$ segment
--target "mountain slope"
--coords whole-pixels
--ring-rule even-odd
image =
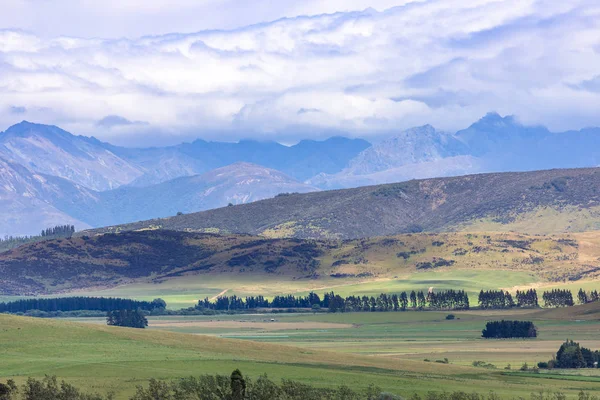
[[[34,171],[67,179],[95,190],[107,190],[125,184],[142,175],[141,169],[124,160],[102,147],[95,140],[79,136],[75,136],[54,126],[35,124],[24,121],[0,133],[0,154],[6,159],[12,160]]]
[[[307,182],[322,188],[342,188],[355,187],[367,184],[377,184],[395,182],[407,179],[428,178],[478,172],[479,160],[469,155],[469,149],[463,142],[457,139],[451,134],[438,131],[429,124],[421,127],[409,129],[393,137],[376,144],[363,151],[350,161],[347,167],[335,174],[329,175],[322,173]]]
[[[91,232],[105,232],[113,230],[134,230],[155,226],[178,230],[214,230],[224,232],[263,234],[273,236],[354,238],[378,236],[418,231],[443,231],[468,228],[484,220],[489,221],[491,230],[506,229],[506,225],[530,218],[536,220],[536,232],[556,232],[600,229],[600,169],[553,170],[517,173],[486,174],[412,181],[394,184],[285,196],[233,207],[229,207],[165,219],[153,220],[97,230]],[[557,214],[566,216],[563,224],[557,224]],[[526,231],[529,224],[525,222],[521,230]]]
[[[91,226],[81,220],[64,211],[66,209],[88,208],[96,205],[98,200],[94,192],[63,179],[33,172],[20,165],[0,158],[0,206],[2,210],[0,217],[0,236],[11,235],[17,236],[39,234],[42,229],[57,225],[71,224],[80,230]]]
[[[160,217],[172,216],[179,212],[187,213],[227,206],[229,204],[242,204],[273,197],[282,193],[305,193],[319,190],[297,181],[278,171],[248,163],[237,163],[225,167],[216,169],[202,175],[183,177],[152,186],[139,188],[131,187],[125,187],[98,194],[102,199],[102,205],[111,215],[110,220],[102,219],[93,221],[95,225],[99,226],[145,219],[149,216]]]
[[[496,113],[489,113],[468,128],[457,132],[456,137],[464,142],[469,147],[469,154],[479,158],[482,162],[482,170],[489,171],[504,171],[508,170],[521,171],[551,168],[567,168],[592,167],[600,165],[600,153],[596,150],[600,145],[600,129],[592,128],[574,131],[555,133],[542,126],[529,126],[522,124],[513,116],[502,117]]]

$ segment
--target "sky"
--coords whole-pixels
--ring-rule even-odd
[[[175,143],[198,137],[211,140],[264,139],[290,143],[302,138],[322,138],[336,134],[369,139],[427,123],[448,132],[464,128],[490,111],[513,115],[526,124],[543,124],[556,131],[600,125],[600,4],[595,0],[399,0],[278,0],[2,0],[0,19],[0,130],[22,120],[57,125],[75,134],[92,135],[103,140],[131,146]]]

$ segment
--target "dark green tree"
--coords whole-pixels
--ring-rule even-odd
[[[113,326],[136,328],[144,329],[148,326],[148,322],[141,310],[118,310],[114,311],[109,311],[107,314],[107,324]]]
[[[246,393],[246,383],[244,379],[240,370],[238,368],[232,372],[230,379],[231,381],[231,396],[232,400],[244,400]]]

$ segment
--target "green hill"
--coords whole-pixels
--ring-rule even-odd
[[[499,173],[409,181],[401,183],[304,194],[281,195],[274,198],[243,205],[184,215],[92,230],[88,234],[155,228],[186,231],[257,234],[272,237],[327,238],[360,238],[426,231],[504,231],[513,230],[528,233],[552,233],[600,230],[600,168],[585,169],[553,170],[516,173]]]

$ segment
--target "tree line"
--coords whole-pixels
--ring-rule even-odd
[[[543,297],[545,307],[569,307],[574,305],[573,297],[570,290],[555,289],[549,292],[544,292]]]
[[[138,301],[129,299],[117,298],[93,297],[65,297],[63,298],[46,298],[24,299],[6,303],[0,303],[0,313],[24,313],[31,310],[36,310],[48,312],[64,311],[62,312],[84,310],[105,312],[126,309],[131,310],[135,310],[139,309],[147,311],[166,308],[166,302],[161,299],[156,299],[151,302],[147,301]]]
[[[494,338],[498,339],[503,338],[533,338],[537,337],[537,329],[531,321],[507,321],[504,320],[500,321],[492,321],[488,322],[482,332],[482,338]]]
[[[45,229],[41,231],[41,236],[45,238],[50,237],[71,237],[75,233],[75,229],[74,225],[59,225],[54,227]]]
[[[584,304],[592,302],[598,301],[600,300],[600,296],[597,290],[593,290],[588,293],[582,289],[580,289],[578,293],[578,300],[580,304]]]
[[[352,296],[343,297],[332,292],[325,293],[322,298],[317,294],[313,292],[306,296],[296,296],[292,295],[276,296],[271,301],[262,296],[251,296],[243,298],[235,295],[231,296],[221,296],[212,301],[207,298],[198,302],[196,309],[200,310],[233,311],[250,310],[258,308],[269,308],[273,309],[284,308],[310,308],[314,310],[323,308],[333,312],[367,311],[372,312],[404,311],[411,309],[460,310],[468,310],[470,306],[469,298],[466,292],[462,290],[446,290],[435,292],[413,291],[409,293],[405,292],[398,294],[387,294],[383,293],[378,296]]]
[[[539,307],[537,291],[534,289],[530,289],[526,291],[517,291],[515,296],[516,302],[508,291],[496,290],[491,290],[485,291],[481,290],[478,299],[479,307],[483,309],[502,309],[516,307]]]
[[[25,244],[50,239],[71,237],[75,232],[75,227],[72,225],[58,225],[54,227],[43,229],[39,235],[12,236],[6,235],[2,240],[0,237],[0,251],[4,251],[12,249]]]
[[[263,308],[268,309],[327,309],[333,312],[350,312],[354,311],[377,312],[417,310],[469,310],[471,306],[468,294],[463,290],[450,290],[439,291],[415,291],[392,294],[383,293],[377,296],[360,296],[352,295],[343,297],[333,292],[325,293],[322,297],[313,292],[306,296],[282,295],[276,296],[271,300],[263,296],[256,296],[240,297],[235,295],[231,296],[221,296],[212,301],[207,298],[199,301],[195,308],[196,310],[237,311],[251,310]],[[537,289],[529,289],[524,291],[517,290],[514,296],[507,291],[499,290],[481,290],[478,297],[478,304],[481,309],[506,309],[515,307],[530,308],[540,307]],[[542,294],[542,298],[545,307],[565,307],[574,305],[573,296],[569,290],[553,289]],[[597,291],[586,292],[580,289],[578,299],[581,304],[600,300]]]

